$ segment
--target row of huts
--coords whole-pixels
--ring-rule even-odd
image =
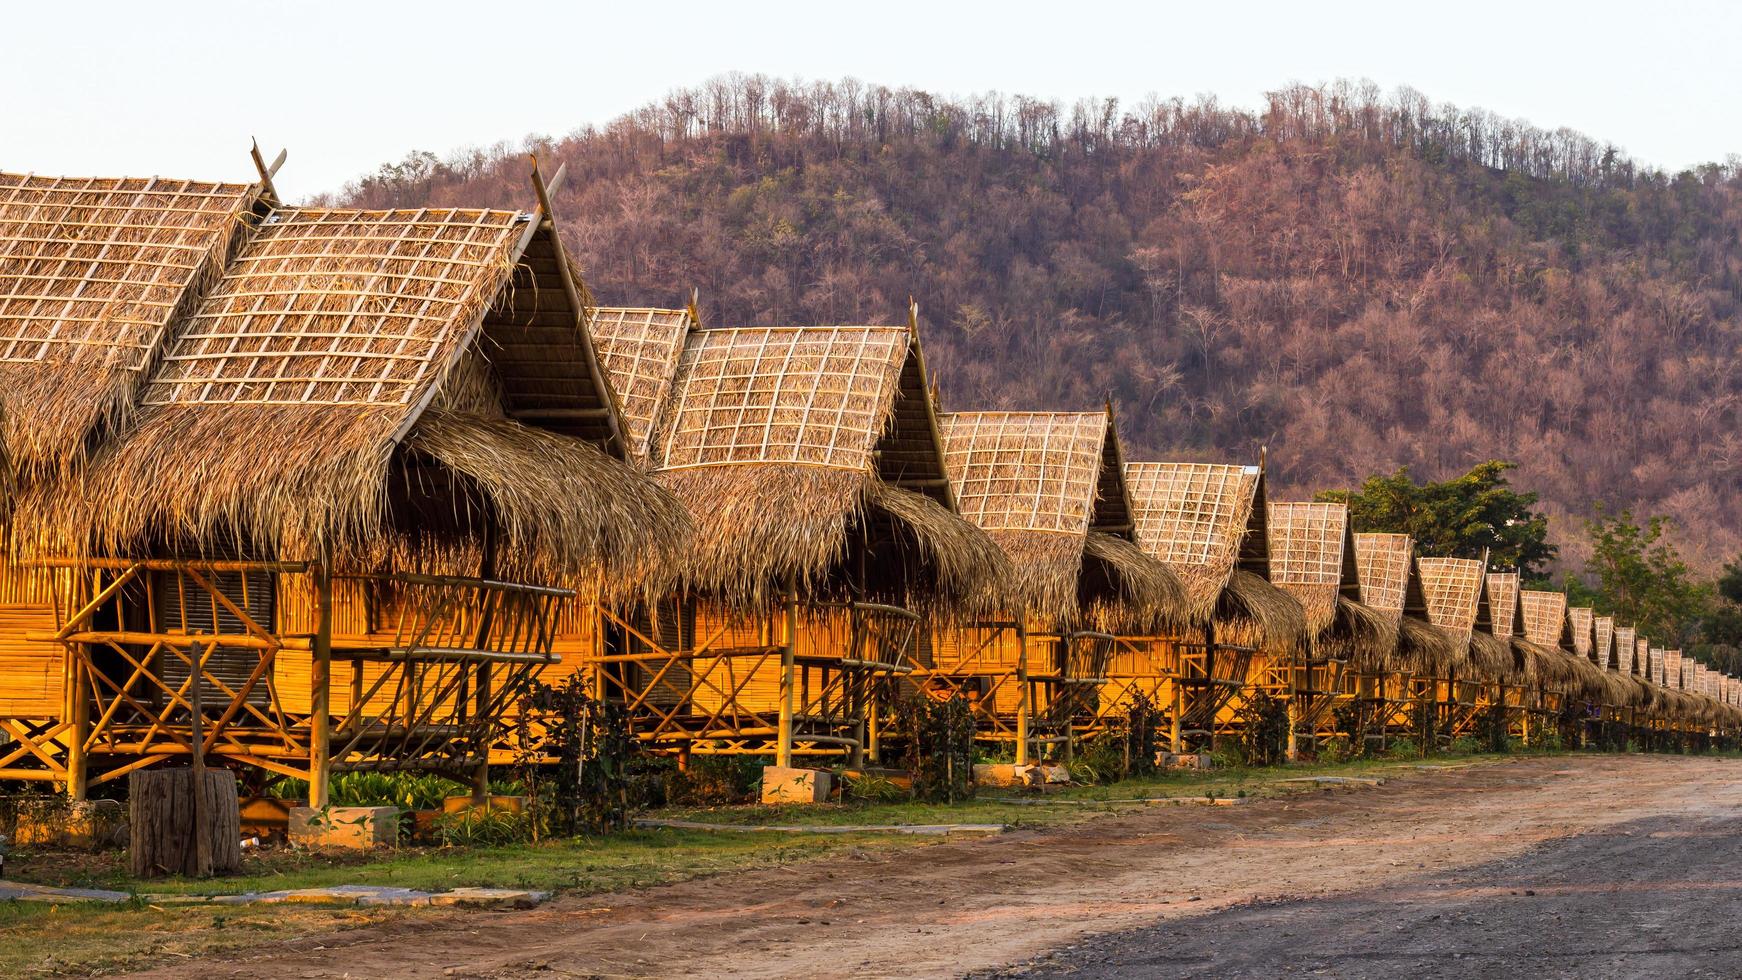
[[[1635,732],[1726,733],[1742,728],[1742,686],[1622,626],[1475,560],[1418,555],[1406,535],[1354,534],[1342,505],[1267,500],[1263,465],[1126,460],[1111,405],[1092,411],[946,412],[928,378],[916,314],[883,326],[714,327],[688,309],[601,308],[564,250],[545,179],[534,166],[526,211],[430,207],[381,211],[285,205],[259,155],[251,183],[0,175],[0,496],[8,530],[0,580],[0,779],[37,781],[71,793],[195,752],[256,782],[304,777],[318,807],[335,771],[417,768],[485,782],[490,762],[516,750],[510,724],[527,681],[579,677],[594,697],[621,704],[637,737],[656,751],[876,760],[901,698],[965,699],[983,737],[1027,761],[1112,730],[1140,698],[1156,706],[1178,751],[1285,706],[1292,749],[1325,739],[1468,734],[1486,712],[1522,735],[1577,714]]]

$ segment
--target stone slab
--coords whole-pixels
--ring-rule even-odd
[[[836,835],[863,833],[896,834],[931,836],[963,835],[974,836],[986,836],[1004,833],[1007,829],[1003,824],[867,825],[780,825],[758,824],[722,824],[675,820],[651,819],[639,819],[634,822],[636,827],[646,829],[660,828],[723,832],[774,832],[803,834]]]

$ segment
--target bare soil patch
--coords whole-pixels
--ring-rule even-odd
[[[1145,810],[1061,828],[891,851],[849,851],[836,858],[613,895],[565,898],[537,910],[501,913],[457,913],[309,938],[198,963],[203,977],[408,977],[635,976],[825,977],[946,976],[1007,967],[1084,939],[1261,902],[1317,898],[1403,886],[1420,890],[1469,868],[1514,859],[1544,844],[1650,819],[1672,830],[1679,820],[1722,817],[1742,805],[1742,761],[1645,755],[1532,759],[1398,777],[1377,788],[1335,788],[1228,808]],[[186,961],[144,976],[187,977]]]

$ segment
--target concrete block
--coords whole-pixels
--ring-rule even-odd
[[[977,785],[992,788],[1035,788],[1045,785],[1046,779],[1043,767],[1031,765],[997,764],[979,764],[974,766],[974,780]]]
[[[832,774],[827,771],[810,769],[769,766],[763,770],[760,800],[764,804],[813,804],[827,801],[832,788]]]
[[[399,808],[391,806],[375,807],[331,807],[321,810],[305,807],[295,807],[289,813],[288,836],[292,843],[318,849],[364,850],[379,846],[389,846],[397,842]]]
[[[12,845],[20,847],[41,847],[92,850],[125,845],[129,834],[126,813],[119,801],[101,800],[72,802],[56,796],[21,800],[16,805],[16,819],[12,828]]]
[[[1165,769],[1207,770],[1213,769],[1213,761],[1212,756],[1206,753],[1197,753],[1179,754],[1163,751],[1157,753],[1156,766]]]
[[[1049,785],[1062,785],[1071,783],[1072,779],[1069,769],[1061,765],[1043,765],[1038,768],[1044,784]]]

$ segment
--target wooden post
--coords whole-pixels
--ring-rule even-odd
[[[1170,751],[1175,754],[1183,754],[1184,675],[1187,665],[1187,654],[1183,641],[1176,637],[1172,646],[1174,663],[1172,672],[1171,689],[1172,715],[1170,729]]]
[[[333,599],[330,563],[323,554],[322,560],[314,569],[317,622],[311,653],[311,736],[308,804],[311,808],[320,809],[328,806],[331,771],[330,749],[331,735],[330,703]]]
[[[1018,658],[1016,669],[1019,699],[1018,704],[1015,756],[1015,765],[1029,765],[1030,747],[1031,709],[1027,665],[1027,634],[1025,624],[1019,620],[1015,626],[1018,645]]]
[[[1286,712],[1288,728],[1286,740],[1285,758],[1290,764],[1299,760],[1298,729],[1301,719],[1300,705],[1301,691],[1300,681],[1304,672],[1311,669],[1304,663],[1298,668],[1291,664],[1287,669]],[[1310,678],[1306,679],[1310,688]]]
[[[787,600],[785,606],[785,631],[781,651],[779,715],[778,724],[778,742],[776,750],[776,764],[781,767],[792,767],[794,754],[793,738],[797,605],[796,582],[790,577],[787,584]]]
[[[64,655],[67,660],[63,673],[67,687],[66,703],[71,724],[66,761],[67,770],[66,791],[70,799],[77,802],[86,800],[88,787],[88,755],[86,749],[90,726],[90,702],[86,691],[87,683],[83,658],[67,644]]]
[[[213,811],[213,801],[209,798],[204,758],[203,690],[204,656],[202,645],[196,640],[190,644],[190,656],[193,666],[191,681],[191,738],[192,818],[189,822],[189,832],[192,836],[193,874],[197,878],[211,875],[213,868],[212,844],[210,834],[206,832],[205,821]]]

